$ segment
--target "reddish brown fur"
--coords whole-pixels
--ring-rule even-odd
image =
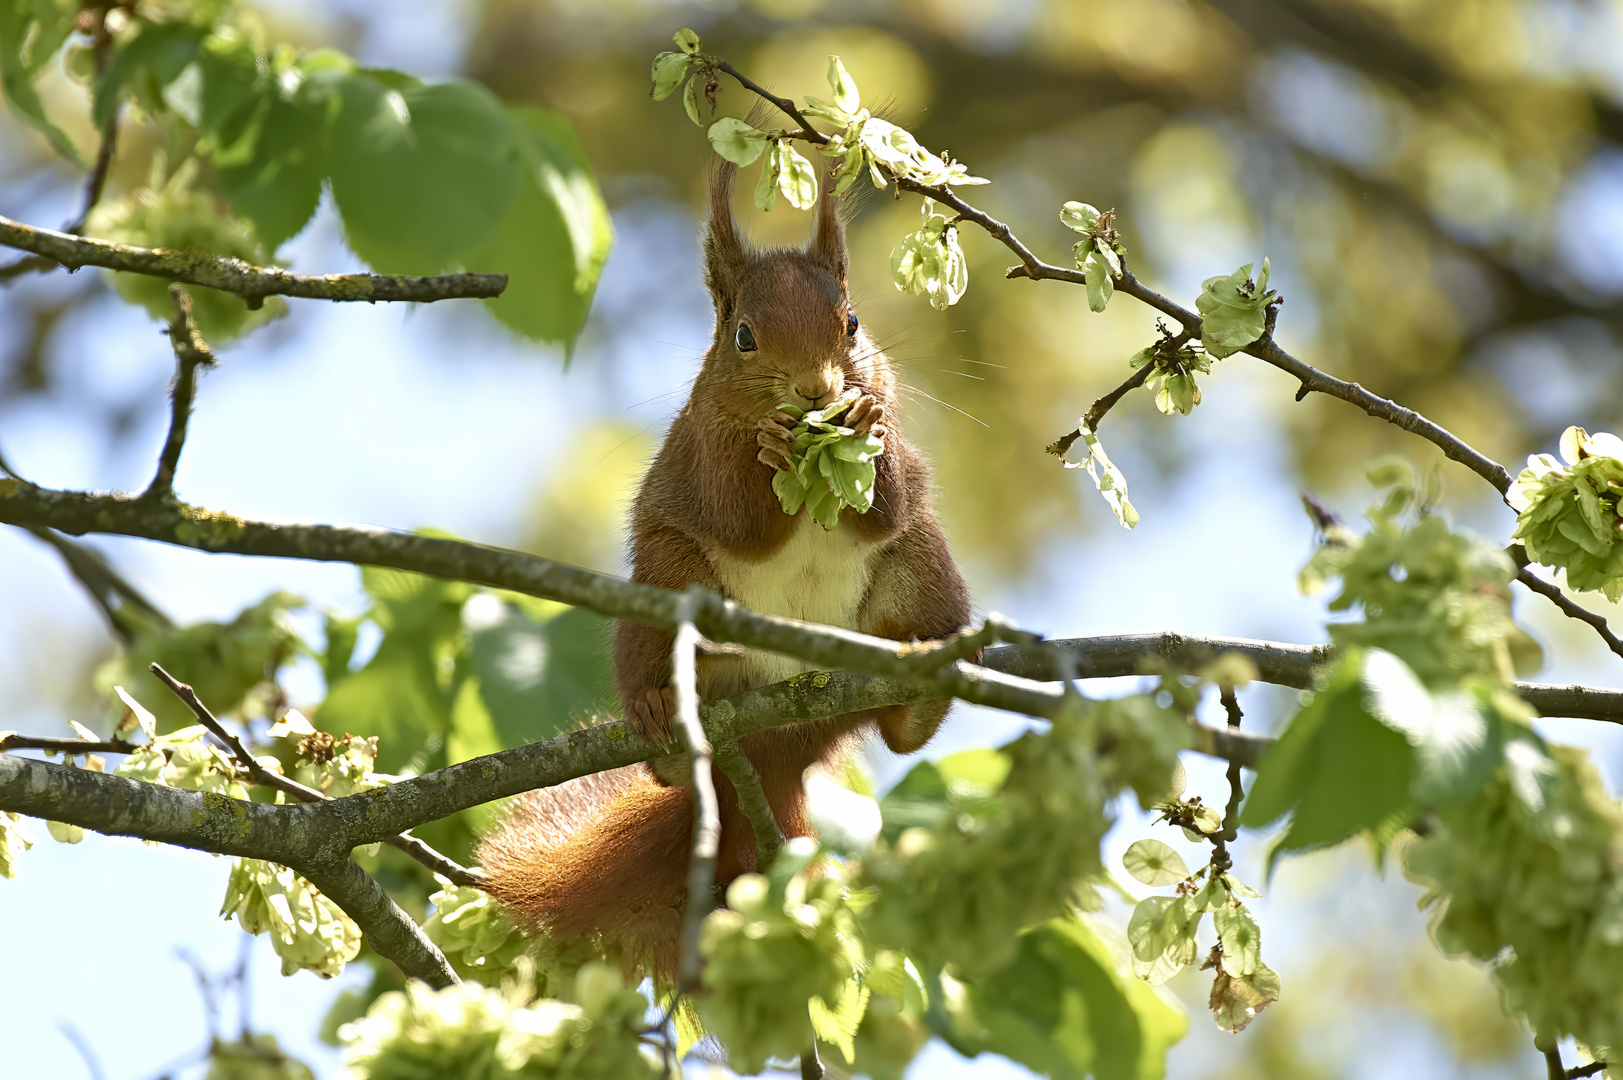
[[[969,620],[968,596],[931,509],[928,466],[897,430],[896,384],[889,361],[864,333],[848,334],[847,255],[834,197],[825,193],[807,249],[753,253],[738,234],[731,215],[731,165],[714,175],[704,261],[717,316],[715,337],[685,407],[673,424],[635,499],[632,524],[633,580],[678,589],[695,581],[727,594],[722,565],[762,565],[786,546],[804,515],[786,516],[772,490],[772,429],[760,426],[785,399],[811,408],[855,385],[870,399],[859,406],[886,446],[876,461],[875,504],[868,513],[842,512],[842,534],[866,547],[867,589],[852,621],[854,629],[894,639],[936,639],[956,632]],[[683,786],[666,786],[646,764],[531,793],[517,802],[504,823],[481,847],[478,861],[494,876],[490,890],[525,922],[556,936],[597,934],[631,959],[666,977],[674,972],[692,827],[690,796]],[[785,836],[810,835],[801,776],[809,765],[838,761],[873,728],[898,753],[914,752],[932,736],[947,712],[947,701],[853,714],[747,737],[743,742]],[[640,733],[665,742],[671,740],[670,635],[638,624],[621,623],[614,662],[627,721]],[[753,833],[724,777],[717,777],[724,818],[718,886],[756,867]],[[713,700],[761,683],[736,657],[703,656],[699,665],[700,694]],[[734,341],[740,320],[749,324],[760,349],[741,354]]]

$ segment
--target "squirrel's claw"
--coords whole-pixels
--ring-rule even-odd
[[[760,462],[781,471],[791,468],[791,429],[795,421],[786,414],[777,411],[764,417],[758,423],[757,441],[760,447],[757,458]]]
[[[873,397],[864,394],[852,405],[844,421],[846,426],[853,428],[859,435],[872,433],[884,418],[885,406]]]
[[[674,734],[675,708],[674,696],[670,688],[650,688],[635,696],[627,703],[626,722],[639,735],[663,746],[673,745],[675,741]]]

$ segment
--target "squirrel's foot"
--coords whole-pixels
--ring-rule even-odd
[[[626,722],[638,735],[664,746],[674,745],[674,726],[676,712],[673,691],[668,688],[649,688],[626,703]]]
[[[844,425],[852,428],[860,435],[872,434],[877,438],[883,439],[887,430],[883,426],[885,407],[881,402],[869,395],[863,394],[852,405],[843,420]]]
[[[758,423],[757,441],[759,445],[758,460],[776,470],[785,471],[792,467],[792,429],[797,422],[784,412],[773,412],[762,418]]]

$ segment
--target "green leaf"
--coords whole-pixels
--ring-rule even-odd
[[[1074,201],[1068,201],[1061,206],[1060,219],[1065,226],[1079,233],[1089,234],[1101,213],[1096,208],[1088,204]]]
[[[1170,885],[1190,878],[1187,866],[1177,851],[1161,841],[1149,839],[1134,842],[1123,855],[1123,866],[1137,881],[1152,887]]]
[[[229,155],[217,152],[213,161],[222,192],[241,216],[252,223],[256,234],[270,251],[301,231],[316,209],[327,170],[327,146],[337,106],[335,93],[341,80],[352,71],[353,64],[337,53],[325,52],[308,57],[280,81],[282,86],[298,82],[290,95],[280,88],[266,96],[254,126]]]
[[[721,156],[739,166],[747,166],[759,158],[766,146],[766,133],[752,127],[733,117],[723,117],[708,127],[707,135],[715,151]]]
[[[1043,1075],[1074,1080],[1087,1077],[1153,1080],[1164,1075],[1166,1050],[1187,1033],[1187,1016],[1123,968],[1090,925],[1074,918],[1056,918],[1022,933],[1015,960],[990,978],[968,985],[968,1009],[956,1017],[952,1044],[966,1055],[986,1051],[1002,1054]]]
[[[260,54],[250,39],[233,28],[225,27],[201,41],[196,58],[196,112],[189,119],[200,133],[221,147],[230,146],[241,137],[270,90],[271,73],[268,58]]]
[[[351,732],[379,738],[376,770],[387,773],[399,773],[423,747],[428,738],[443,738],[450,724],[450,705],[440,688],[425,671],[419,655],[411,647],[386,641],[367,666],[336,683],[311,718],[321,730],[336,734]]]
[[[797,210],[808,210],[815,204],[819,195],[817,172],[812,163],[785,141],[780,141],[776,146],[778,177],[778,184],[784,195]]]
[[[654,100],[661,101],[670,96],[688,73],[691,61],[686,53],[666,51],[658,54],[652,64],[651,75],[652,86],[650,93]]]
[[[312,718],[317,726],[333,734],[351,733],[379,737],[376,771],[395,774],[416,758],[420,766],[431,757],[444,758],[443,740],[449,730],[458,689],[448,664],[460,653],[463,635],[462,608],[472,591],[471,586],[391,569],[368,567],[362,569],[362,583],[375,602],[370,617],[385,632],[376,654],[364,667],[329,686],[328,694]]]
[[[673,35],[673,41],[684,54],[691,56],[698,56],[701,51],[701,39],[691,28],[683,28]]]
[[[159,88],[169,85],[195,60],[207,31],[185,22],[153,23],[138,19],[136,32],[114,52],[94,91],[91,116],[98,129],[104,127],[117,104],[136,82],[139,73],[148,72]]]
[[[344,79],[339,88],[341,106],[333,131],[329,158],[332,188],[352,248],[378,272],[433,274],[457,263],[460,257],[492,238],[507,214],[520,185],[523,153],[517,128],[490,92],[477,84],[459,81],[429,86],[402,83],[395,73],[358,71]]]
[[[49,118],[33,83],[73,30],[78,5],[64,0],[4,0],[0,5],[0,86],[13,110],[46,136],[55,150],[74,164],[82,165],[83,161],[72,139]]]
[[[871,993],[867,988],[851,980],[832,1008],[820,997],[811,997],[808,1002],[808,1009],[813,1031],[818,1040],[838,1048],[847,1061],[856,1057],[855,1039],[866,1012]]]
[[[1297,715],[1259,764],[1257,777],[1242,812],[1242,824],[1253,827],[1266,825],[1294,807],[1296,815],[1269,858],[1294,850],[1305,850],[1337,843],[1364,829],[1375,829],[1395,817],[1413,812],[1410,792],[1414,755],[1404,736],[1371,714],[1374,708],[1363,680],[1364,652],[1350,649],[1339,658],[1325,685]]]
[[[1265,257],[1257,282],[1253,284],[1250,279],[1251,264],[1246,264],[1230,275],[1209,278],[1203,283],[1202,294],[1195,303],[1202,316],[1202,343],[1212,356],[1222,358],[1242,349],[1258,339],[1266,329],[1266,308],[1278,295],[1266,289],[1270,265]]]
[[[1164,958],[1173,965],[1173,971],[1192,962],[1196,954],[1196,934],[1203,911],[1191,897],[1181,896],[1164,897],[1155,896],[1144,899],[1136,905],[1128,925],[1127,936],[1135,960],[1144,965],[1151,965]]]
[[[156,661],[176,678],[191,684],[202,701],[217,714],[229,714],[242,705],[246,697],[269,678],[275,668],[293,659],[301,645],[286,621],[286,612],[304,602],[294,595],[280,591],[243,610],[228,623],[206,621],[179,628],[157,628],[137,634],[121,655],[98,672],[97,681],[107,692],[114,692],[114,685],[124,686],[131,697],[148,704],[156,715],[160,732],[195,724],[195,715],[150,673],[149,665]]]
[[[1085,259],[1083,265],[1085,272],[1087,296],[1090,309],[1095,312],[1103,312],[1113,294],[1114,288],[1105,260],[1095,251],[1090,250]]]
[[[1260,966],[1260,930],[1254,919],[1245,907],[1236,903],[1220,905],[1213,914],[1214,927],[1222,947],[1222,961],[1224,969],[1232,975],[1252,976]]]
[[[1415,752],[1413,793],[1417,801],[1432,808],[1448,806],[1479,791],[1502,756],[1503,720],[1491,682],[1484,680],[1469,691],[1454,691],[1433,696],[1403,661],[1385,650],[1367,649],[1361,672],[1370,714],[1405,737]]]
[[[575,729],[597,711],[613,709],[616,697],[609,661],[612,621],[580,608],[556,608],[553,614],[537,617],[512,604],[498,602],[501,606],[497,619],[480,618],[468,631],[470,670],[479,680],[480,692],[502,747],[513,747]]]
[[[689,79],[684,88],[683,101],[685,111],[695,125],[704,126],[700,113],[699,102],[699,80],[696,76]]]
[[[854,114],[861,106],[859,91],[854,81],[846,70],[839,56],[830,54],[829,60],[827,80],[834,97],[834,104],[849,114]]]
[[[583,327],[614,237],[611,218],[586,155],[568,120],[558,113],[534,107],[516,107],[510,110],[521,154],[521,184],[509,210],[491,240],[463,257],[468,269],[509,274],[509,284],[502,296],[485,302],[498,320],[529,339],[571,343]]]
[[[769,149],[761,159],[761,168],[758,181],[754,191],[754,200],[757,207],[764,212],[770,212],[775,205],[778,192],[777,180],[779,164],[779,149],[782,145],[781,141],[771,143]]]
[[[325,617],[326,646],[321,658],[324,680],[329,688],[350,673],[350,666],[358,638],[360,619],[344,617],[329,613]]]
[[[1139,520],[1139,514],[1129,501],[1127,484],[1124,476],[1107,455],[1100,440],[1084,419],[1078,421],[1081,439],[1088,451],[1088,458],[1082,462],[1061,461],[1066,468],[1085,468],[1123,526],[1130,529],[1135,527]]]

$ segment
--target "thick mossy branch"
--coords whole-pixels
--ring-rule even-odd
[[[399,533],[370,527],[254,522],[180,503],[47,490],[13,478],[0,478],[0,523],[79,534],[95,532],[144,538],[208,551],[383,566],[519,592],[583,607],[604,615],[672,630],[681,594],[530,555],[460,541]],[[1160,657],[1183,669],[1226,651],[1242,652],[1257,664],[1262,680],[1302,688],[1312,686],[1312,669],[1330,655],[1327,647],[1165,634],[1112,636],[987,649],[981,666],[961,660],[931,669],[928,650],[851,631],[755,613],[707,592],[701,602],[697,626],[708,639],[768,649],[824,667],[886,676],[907,682],[912,701],[949,697],[1037,716],[1052,716],[1062,699],[1054,657],[1061,648],[1074,656],[1079,678],[1138,674],[1145,658]],[[1519,683],[1516,690],[1544,715],[1623,722],[1623,691],[1590,687]],[[871,707],[871,703],[854,703],[848,711]]]
[[[142,274],[215,289],[240,296],[255,308],[269,295],[340,301],[408,301],[425,303],[448,299],[497,297],[506,289],[507,275],[459,273],[429,277],[372,274],[302,275],[271,267],[258,267],[236,259],[216,256],[200,249],[174,250],[141,248],[34,227],[0,216],[0,244],[28,251],[73,270],[87,265]]]
[[[430,941],[416,922],[394,902],[383,887],[348,857],[335,860],[312,861],[291,866],[341,908],[357,925],[374,951],[398,965],[407,976],[421,979],[437,989],[457,985],[461,981],[441,951]]]
[[[1178,672],[1195,672],[1227,652],[1243,655],[1255,665],[1260,681],[1300,689],[1313,689],[1317,671],[1333,659],[1334,647],[1162,632],[1048,640],[1040,646],[1007,646],[986,650],[983,666],[1033,680],[1062,679],[1061,654],[1070,654],[1077,678],[1103,678],[1144,674],[1148,664],[1162,664]],[[1511,688],[1542,716],[1585,719],[1623,724],[1623,690],[1582,685],[1515,682]]]
[[[408,829],[481,804],[589,774],[668,756],[669,749],[637,736],[620,722],[590,727],[471,760],[378,789],[321,802],[282,804],[244,802],[220,795],[171,788],[14,755],[0,754],[0,810],[63,822],[107,834],[132,836],[201,850],[277,862],[305,876],[354,918],[379,952],[410,973],[444,986],[443,959],[404,915],[391,914],[386,898],[347,858],[352,847],[386,840]],[[702,724],[715,744],[732,747],[742,736],[775,727],[888,705],[916,703],[940,695],[930,687],[844,672],[814,672],[700,707]],[[1194,734],[1199,748],[1253,767],[1270,740],[1200,726]]]
[[[362,527],[254,522],[172,501],[52,491],[14,479],[0,479],[0,523],[53,528],[72,534],[98,532],[139,537],[208,551],[383,566],[515,591],[670,630],[676,626],[676,604],[682,594],[532,556],[464,542]],[[697,626],[712,641],[735,642],[787,654],[819,666],[918,679],[934,690],[933,696],[953,698],[1044,717],[1058,707],[1059,690],[959,661],[920,674],[916,647],[851,631],[751,612],[708,592],[700,602]]]

